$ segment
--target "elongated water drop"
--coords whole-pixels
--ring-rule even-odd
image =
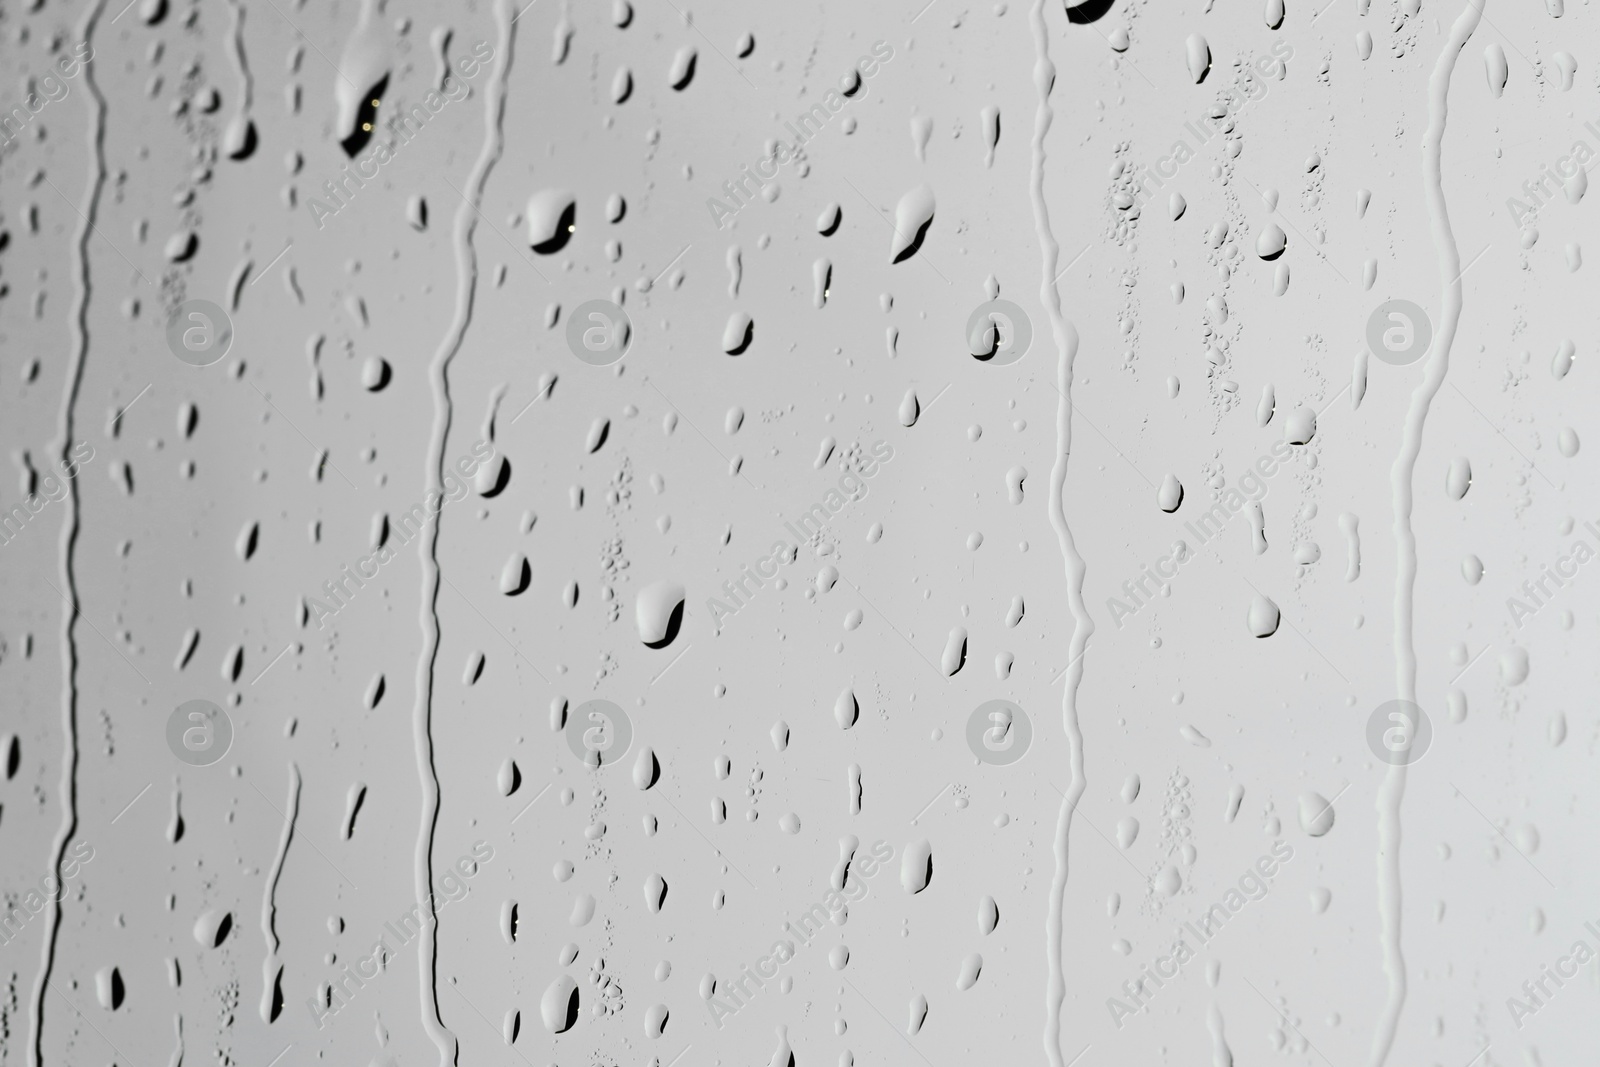
[[[891,263],[899,263],[915,254],[920,247],[934,216],[936,204],[934,193],[930,186],[923,184],[908,191],[901,198],[896,205],[890,256]]]
[[[1497,42],[1492,42],[1485,48],[1484,57],[1486,74],[1491,92],[1497,99],[1502,95],[1508,80],[1509,70],[1508,62],[1503,47]]]
[[[1198,84],[1203,82],[1211,67],[1211,51],[1204,37],[1198,33],[1189,35],[1185,44],[1187,66],[1193,82]]]

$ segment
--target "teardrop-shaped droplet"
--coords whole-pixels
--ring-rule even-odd
[[[514,760],[508,757],[504,760],[499,769],[496,780],[497,788],[502,796],[508,796],[515,792],[520,785],[521,778],[520,771]]]
[[[604,444],[609,437],[610,420],[602,416],[595,418],[592,422],[586,437],[585,446],[585,451],[590,454],[597,452]]]
[[[1312,837],[1320,837],[1326,835],[1331,829],[1335,820],[1335,812],[1333,806],[1318,793],[1307,791],[1298,798],[1298,818],[1302,830]]]
[[[1494,97],[1499,98],[1502,94],[1508,81],[1509,69],[1508,62],[1503,47],[1497,42],[1491,42],[1485,49],[1484,56],[1486,73],[1490,89]]]
[[[916,395],[914,388],[910,388],[906,393],[899,407],[898,414],[901,425],[909,428],[915,425],[920,415],[920,404]]]
[[[247,114],[241,113],[233,117],[223,135],[221,149],[230,160],[243,161],[253,155],[258,142],[256,128],[251,118]]]
[[[1280,610],[1273,600],[1261,594],[1256,594],[1253,598],[1248,612],[1247,623],[1249,631],[1255,638],[1266,638],[1275,633],[1280,623]]]
[[[778,1040],[777,1045],[769,1061],[768,1067],[795,1067],[795,1058],[787,1036],[788,1030],[787,1026],[779,1025],[776,1029]]]
[[[210,909],[203,912],[197,919],[192,931],[195,941],[204,948],[211,949],[220,946],[227,937],[232,927],[232,917],[229,911],[217,909]]]
[[[685,45],[676,52],[669,73],[669,83],[674,90],[682,91],[689,85],[694,75],[697,59],[697,53],[694,47]]]
[[[107,966],[100,969],[95,976],[96,996],[103,1009],[115,1010],[121,1006],[125,992],[119,969],[114,966]]]
[[[1552,62],[1558,71],[1560,86],[1563,91],[1568,91],[1572,88],[1576,66],[1576,62],[1572,55],[1564,51],[1557,51],[1552,57]]]
[[[1189,72],[1194,83],[1199,84],[1206,78],[1211,66],[1211,51],[1204,37],[1198,33],[1189,35],[1186,41],[1186,59]]]
[[[1304,445],[1309,443],[1315,435],[1316,425],[1316,412],[1310,407],[1301,407],[1290,413],[1285,421],[1285,440],[1294,445]]]
[[[953,676],[962,669],[966,660],[968,635],[966,628],[958,626],[951,629],[941,660],[941,668],[947,676]]]
[[[859,703],[852,689],[846,687],[837,698],[834,711],[836,720],[841,729],[849,730],[859,719]]]
[[[914,1036],[919,1032],[926,1020],[928,1012],[928,1002],[925,995],[918,994],[912,998],[909,1007],[909,1013],[907,1033]]]
[[[376,127],[377,112],[390,77],[391,58],[388,43],[388,28],[381,15],[381,6],[371,0],[363,3],[357,26],[346,44],[336,69],[333,84],[335,103],[335,134],[347,156],[353,158],[369,142]]]
[[[1588,184],[1587,171],[1580,166],[1575,171],[1563,184],[1563,192],[1569,203],[1575,205],[1579,203],[1587,191]]]
[[[636,759],[633,771],[633,781],[636,787],[641,790],[648,790],[658,781],[661,773],[659,762],[651,747],[647,746],[640,751]]]
[[[527,238],[530,245],[537,253],[548,254],[558,251],[565,246],[575,227],[575,197],[569,190],[548,188],[534,193],[528,201],[526,211]]]
[[[653,913],[659,913],[664,903],[668,889],[666,882],[659,873],[652,873],[646,880],[644,887],[644,893],[648,909]]]
[[[925,183],[908,191],[900,198],[895,209],[894,230],[890,257],[891,263],[898,263],[914,255],[919,248],[934,217],[936,202],[933,190]]]
[[[562,974],[550,983],[541,999],[541,1017],[546,1028],[553,1034],[564,1033],[576,1023],[579,1011],[579,987],[573,978]]]
[[[517,596],[524,592],[531,583],[531,565],[526,555],[520,552],[514,552],[507,561],[502,570],[499,584],[500,592],[507,596]]]
[[[986,936],[992,933],[997,928],[999,917],[997,904],[993,897],[986,895],[980,900],[978,921],[980,932]]]
[[[1275,222],[1270,222],[1259,232],[1256,243],[1256,249],[1258,256],[1264,260],[1272,260],[1281,255],[1286,246],[1286,235],[1282,228]]]
[[[982,109],[980,114],[983,142],[985,146],[985,167],[992,167],[995,156],[995,150],[999,140],[1001,129],[999,108],[993,105],[988,105]]]
[[[957,977],[956,984],[957,989],[963,991],[970,989],[975,985],[981,973],[983,962],[982,955],[973,953],[966,956],[963,960]]]
[[[1552,361],[1552,374],[1557,380],[1562,379],[1570,372],[1575,360],[1575,344],[1569,339],[1563,339],[1560,344]]]
[[[728,355],[738,355],[744,352],[753,338],[753,320],[747,312],[735,311],[729,316],[722,338],[722,350]]]
[[[1158,492],[1158,505],[1162,511],[1170,514],[1179,509],[1184,496],[1184,490],[1182,484],[1175,475],[1167,473]]]
[[[924,839],[906,846],[902,854],[901,877],[902,887],[910,894],[918,894],[927,888],[933,875],[933,856],[930,840]]]
[[[1470,462],[1465,456],[1459,456],[1452,459],[1447,470],[1446,483],[1446,491],[1451,500],[1460,500],[1467,494],[1472,482],[1472,474]]]
[[[641,589],[636,602],[635,619],[640,639],[650,648],[662,648],[671,643],[680,628],[686,591],[682,584],[669,580],[659,580]]]

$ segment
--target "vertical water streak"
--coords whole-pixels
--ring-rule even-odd
[[[72,250],[76,287],[70,316],[72,351],[65,379],[59,423],[60,435],[59,453],[64,465],[70,460],[75,424],[75,407],[81,387],[89,343],[87,312],[91,297],[88,244],[106,174],[104,155],[105,99],[96,84],[92,60],[83,64],[82,73],[90,110],[86,129],[89,169]],[[60,540],[60,591],[67,603],[61,627],[63,685],[62,700],[63,753],[60,786],[61,822],[52,845],[49,870],[60,884],[63,853],[77,830],[76,775],[79,753],[77,722],[77,677],[78,659],[74,630],[80,607],[72,561],[79,528],[79,479],[68,478],[67,511]],[[47,893],[39,971],[30,995],[28,1018],[32,1033],[26,1044],[26,1067],[42,1067],[44,1002],[52,970],[61,916],[60,902]],[[77,38],[90,43],[105,0],[93,0],[86,12]]]
[[[1071,390],[1078,339],[1074,326],[1063,317],[1057,284],[1059,245],[1053,235],[1044,196],[1045,138],[1054,120],[1049,98],[1055,79],[1055,68],[1049,57],[1048,33],[1044,18],[1044,0],[1035,0],[1029,16],[1036,47],[1034,78],[1039,100],[1032,145],[1031,197],[1042,256],[1041,301],[1049,313],[1052,339],[1059,352],[1058,370],[1057,447],[1051,475],[1049,511],[1063,557],[1068,583],[1069,604],[1074,620],[1063,700],[1063,727],[1068,742],[1071,781],[1062,801],[1053,843],[1055,865],[1046,917],[1047,954],[1049,974],[1046,998],[1047,1017],[1044,1042],[1051,1067],[1064,1067],[1060,1013],[1065,994],[1062,948],[1064,900],[1068,870],[1068,844],[1073,813],[1085,787],[1081,732],[1078,721],[1077,690],[1082,678],[1082,656],[1094,627],[1081,597],[1085,568],[1065,516],[1063,494],[1071,443]]]
[[[228,44],[229,55],[239,79],[240,89],[239,114],[245,121],[249,121],[253,105],[253,79],[245,53],[243,32],[246,10],[241,0],[230,0],[233,16]]]
[[[291,761],[289,766],[290,776],[285,819],[274,860],[263,889],[261,923],[266,949],[263,965],[263,990],[260,1011],[263,1022],[271,1024],[277,985],[282,966],[279,950],[281,943],[275,929],[275,896],[297,820],[301,781],[297,765]]]
[[[1426,416],[1448,370],[1449,354],[1460,317],[1462,285],[1460,257],[1448,218],[1442,182],[1441,156],[1451,78],[1457,57],[1481,19],[1482,9],[1469,0],[1453,26],[1429,80],[1429,122],[1422,146],[1426,193],[1431,228],[1439,253],[1442,284],[1440,319],[1421,382],[1413,393],[1404,428],[1403,443],[1391,472],[1397,554],[1394,633],[1398,698],[1417,701],[1413,614],[1417,561],[1415,536],[1411,526],[1414,475]],[[1389,995],[1375,1030],[1371,1062],[1374,1067],[1383,1067],[1392,1048],[1407,989],[1405,961],[1401,950],[1400,807],[1408,769],[1398,763],[1389,765],[1377,799],[1379,833],[1378,886],[1384,968],[1389,980]]]
[[[415,893],[424,908],[419,943],[419,993],[423,1027],[438,1049],[441,1067],[454,1067],[458,1048],[455,1036],[445,1028],[439,1013],[437,982],[437,911],[431,887],[431,848],[439,811],[439,783],[434,761],[431,728],[434,671],[439,641],[438,599],[440,583],[437,549],[443,518],[442,511],[418,543],[422,570],[422,596],[418,614],[423,636],[417,668],[413,733],[422,797],[422,810],[414,856]],[[429,380],[434,401],[434,419],[427,452],[428,491],[442,496],[445,448],[453,414],[447,367],[460,348],[472,316],[478,270],[472,239],[488,174],[502,153],[506,87],[513,58],[513,19],[507,0],[496,0],[494,10],[498,31],[498,65],[485,93],[485,139],[467,181],[454,221],[452,241],[457,269],[457,288],[452,322],[429,367]]]

